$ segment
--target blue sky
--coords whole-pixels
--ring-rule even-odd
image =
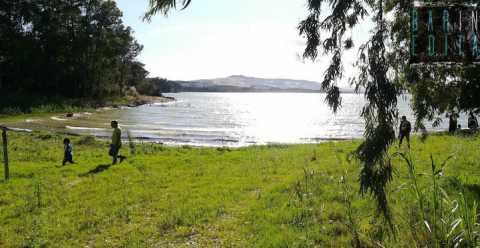
[[[124,14],[123,21],[134,29],[136,39],[145,47],[139,59],[146,64],[146,68],[150,71],[150,76],[159,76],[174,80],[185,80],[222,77],[239,74],[258,77],[303,79],[321,81],[323,73],[329,62],[327,58],[322,58],[316,63],[302,61],[299,57],[303,52],[305,41],[298,36],[297,25],[307,14],[306,5],[307,0],[193,0],[192,4],[184,11],[172,11],[168,17],[159,15],[154,18],[151,23],[142,22],[141,17],[147,8],[148,0],[117,0],[117,4]],[[351,60],[352,55],[346,58]]]

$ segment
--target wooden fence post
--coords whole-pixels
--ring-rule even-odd
[[[2,128],[2,134],[3,148],[4,160],[4,164],[5,180],[8,180],[9,178],[9,163],[8,158],[7,137],[7,130],[6,128]]]

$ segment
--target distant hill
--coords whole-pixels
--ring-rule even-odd
[[[320,92],[320,83],[312,81],[285,79],[270,79],[250,77],[239,75],[235,75],[224,78],[208,79],[196,80],[188,82],[181,82],[180,85],[184,88],[195,89],[205,91],[203,90],[224,91],[259,91],[276,92],[274,91],[287,92],[311,91]]]
[[[317,92],[321,92],[321,85],[319,82],[303,80],[283,79],[271,79],[251,77],[240,75],[235,75],[224,78],[206,79],[188,81],[170,81],[163,79],[150,79],[149,85],[153,85],[155,86],[153,91],[166,92]],[[348,89],[341,89],[341,93],[350,93],[354,90]]]

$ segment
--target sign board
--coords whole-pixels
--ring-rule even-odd
[[[430,2],[414,1],[410,15],[410,63],[415,64],[438,63],[480,63],[480,38],[479,34],[480,20],[480,7],[476,4],[441,4],[442,1],[434,1]]]

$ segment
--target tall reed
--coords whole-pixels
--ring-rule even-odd
[[[411,233],[416,235],[417,246],[436,247],[476,247],[479,245],[478,236],[477,206],[476,202],[470,203],[465,195],[464,188],[462,185],[462,192],[453,200],[439,183],[444,173],[444,170],[448,162],[453,156],[448,157],[439,165],[430,155],[431,169],[427,186],[421,187],[419,183],[418,177],[413,160],[410,154],[397,153],[406,163],[410,180],[409,185],[412,193],[414,194],[420,217],[413,220],[414,224],[410,225]]]

